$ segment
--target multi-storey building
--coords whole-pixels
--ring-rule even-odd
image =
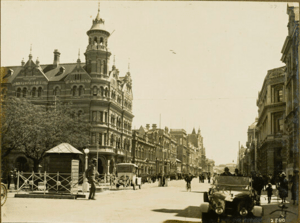
[[[245,152],[244,165],[244,170],[242,173],[248,176],[255,171],[257,171],[257,163],[259,158],[257,155],[257,140],[259,131],[257,127],[257,121],[258,119],[256,118],[255,122],[251,124],[248,128],[247,135],[247,139],[246,146],[247,148]]]
[[[132,145],[132,162],[138,165],[141,174],[155,174],[157,173],[156,166],[156,153],[157,143],[153,137],[149,137],[147,133],[148,132],[145,128],[141,126],[139,130],[134,130],[133,132]]]
[[[288,3],[287,8],[287,13],[289,17],[288,28],[288,34],[282,48],[282,56],[281,61],[286,64],[285,70],[286,74],[284,87],[286,92],[285,97],[286,103],[284,124],[285,126],[285,131],[288,137],[287,139],[286,146],[285,154],[281,154],[285,157],[284,159],[284,163],[286,174],[291,177],[294,169],[299,167],[299,102],[299,45],[299,4],[298,7]]]
[[[280,67],[268,71],[261,90],[259,93],[257,101],[258,111],[259,116],[258,117],[257,127],[259,128],[258,145],[258,157],[262,160],[257,160],[258,169],[263,175],[276,174],[286,168],[285,143],[285,139],[284,124],[286,104],[285,99],[285,89],[284,85],[285,81],[285,71],[286,67]]]
[[[201,134],[200,128],[199,127],[197,134],[194,128],[191,134],[188,134],[188,142],[193,146],[195,150],[193,160],[196,169],[195,170],[195,174],[199,174],[202,170],[204,167],[206,158],[205,155],[203,144],[203,138]]]
[[[108,173],[113,171],[116,162],[131,162],[131,144],[132,134],[131,129],[133,116],[132,111],[132,82],[129,70],[124,77],[120,77],[120,73],[114,64],[109,71],[109,66],[111,53],[108,48],[108,41],[110,34],[104,27],[104,21],[100,16],[100,9],[98,9],[98,13],[92,24],[91,28],[87,32],[88,38],[88,42],[86,50],[84,54],[85,58],[85,63],[81,62],[80,54],[76,63],[60,63],[60,57],[61,53],[57,50],[54,50],[54,59],[53,64],[40,64],[40,60],[33,61],[33,57],[31,51],[27,62],[22,61],[20,66],[5,67],[6,74],[2,83],[2,93],[6,96],[12,96],[28,98],[36,104],[53,105],[57,99],[64,102],[72,102],[78,116],[86,113],[87,120],[93,125],[90,134],[90,157],[96,157],[97,152],[99,156],[98,163],[98,171],[101,173]],[[17,161],[27,162],[26,156],[18,160],[20,155],[16,155],[13,159],[15,167]]]
[[[170,132],[171,135],[176,139],[177,143],[177,159],[181,161],[181,173],[185,174],[188,173],[188,155],[187,148],[188,144],[186,131],[183,129],[171,129]]]

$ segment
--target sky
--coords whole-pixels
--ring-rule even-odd
[[[129,68],[133,82],[133,129],[148,124],[156,124],[162,128],[166,126],[170,129],[185,129],[189,133],[200,128],[208,158],[215,160],[215,165],[236,162],[239,143],[245,146],[247,139],[247,129],[254,122],[258,112],[256,100],[268,70],[285,65],[280,61],[282,47],[286,37],[288,17],[286,13],[287,3],[257,2],[227,2],[167,1],[100,1],[100,16],[104,19],[107,30],[113,32],[108,41],[109,49],[115,57],[115,65],[120,71],[120,76],[124,76]],[[86,33],[90,28],[98,10],[98,1],[1,1],[1,66],[21,65],[22,57],[27,62],[31,43],[33,59],[39,58],[40,64],[49,64],[53,62],[53,50],[58,49],[61,54],[61,63],[75,63],[80,49],[80,57],[84,62],[84,53],[88,44],[88,37]]]

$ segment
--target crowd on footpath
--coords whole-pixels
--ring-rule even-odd
[[[278,173],[276,176],[272,176],[272,174],[267,175],[269,177],[263,176],[259,173],[253,173],[251,177],[252,181],[252,185],[253,189],[257,192],[257,204],[260,204],[260,201],[261,191],[266,191],[267,193],[268,199],[268,203],[272,202],[271,201],[271,198],[275,191],[274,192],[273,186],[274,184],[276,191],[277,195],[281,198],[281,203],[285,203],[289,193],[289,188],[290,186],[291,198],[292,202],[293,200],[293,205],[298,205],[299,193],[298,189],[299,183],[299,172],[296,168],[290,181],[286,178],[286,176],[285,172]]]

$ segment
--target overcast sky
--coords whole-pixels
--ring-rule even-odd
[[[209,2],[175,2],[117,1],[113,2],[103,1],[100,14],[104,20],[108,31],[114,31],[108,42],[109,47],[116,60],[116,65],[123,77],[128,70],[128,61],[133,81],[133,111],[134,115],[133,128],[138,128],[147,124],[159,124],[161,113],[161,127],[183,128],[190,134],[193,128],[201,129],[207,157],[215,160],[217,164],[236,162],[239,141],[245,146],[248,126],[252,124],[257,116],[256,100],[267,70],[285,65],[280,60],[282,47],[287,34],[288,17],[286,13],[287,3]],[[86,31],[90,29],[93,20],[97,15],[98,1],[1,1],[1,66],[20,65],[23,57],[27,62],[31,43],[34,61],[38,56],[41,64],[53,63],[53,50],[58,49],[61,53],[61,63],[77,62],[79,48],[82,62],[88,42]]]

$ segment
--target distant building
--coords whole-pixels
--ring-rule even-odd
[[[181,161],[182,168],[181,171],[184,174],[188,173],[188,147],[187,149],[188,144],[186,131],[183,129],[171,129],[170,132],[171,135],[176,139],[177,143],[177,159]]]

